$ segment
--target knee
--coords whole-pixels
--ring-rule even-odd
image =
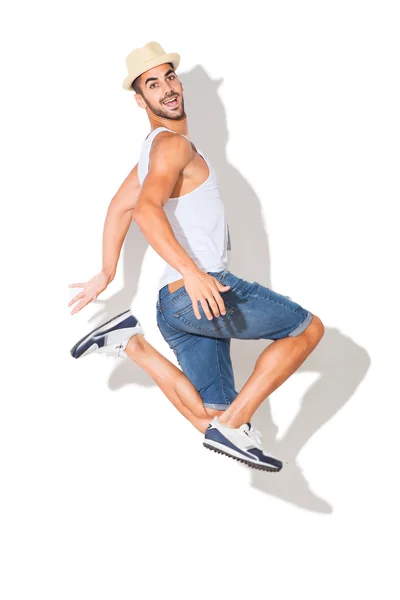
[[[304,332],[304,333],[312,346],[315,347],[323,337],[325,330],[324,325],[319,317],[314,314],[310,324]]]

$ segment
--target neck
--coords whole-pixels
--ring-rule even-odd
[[[188,131],[187,116],[179,120],[169,119],[157,116],[152,113],[147,109],[147,113],[152,131],[157,128],[162,126],[167,128],[177,133],[189,136],[188,135]]]

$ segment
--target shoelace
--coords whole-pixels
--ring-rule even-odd
[[[117,345],[111,347],[109,351],[104,353],[104,355],[108,358],[115,358],[115,350],[118,349],[117,356],[118,357],[124,357],[120,354],[123,352],[123,348],[122,344]]]
[[[249,430],[249,432],[256,441],[261,447],[262,444],[262,435],[260,431],[251,426]]]
[[[253,435],[254,438],[262,448],[262,435],[260,431],[256,429],[251,426],[249,430],[250,435]],[[264,449],[262,449],[263,453],[273,458],[277,458],[274,455]]]

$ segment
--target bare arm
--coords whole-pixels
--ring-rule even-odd
[[[192,149],[188,140],[176,134],[159,134],[152,144],[149,161],[149,170],[141,189],[133,218],[139,226],[149,243],[162,258],[178,271],[183,274],[185,270],[199,270],[194,262],[179,243],[175,236],[163,209],[171,194],[182,171],[192,158]]]
[[[165,261],[182,274],[186,291],[191,299],[195,316],[201,318],[198,303],[199,301],[207,317],[210,321],[213,317],[210,311],[210,306],[215,316],[226,313],[225,305],[219,292],[228,290],[230,286],[223,286],[213,277],[201,271],[179,243],[175,236],[163,209],[171,194],[182,171],[192,158],[193,151],[190,142],[184,137],[174,134],[159,134],[152,144],[149,162],[149,170],[141,189],[133,217],[152,247]]]
[[[103,234],[102,259],[102,272],[112,281],[115,275],[122,246],[131,222],[140,191],[140,183],[138,177],[138,164],[130,172],[111,201],[107,213],[104,225]]]
[[[131,171],[121,185],[111,202],[108,209],[105,221],[103,233],[102,266],[102,270],[93,277],[88,282],[70,284],[69,287],[74,288],[83,288],[83,291],[78,294],[69,302],[68,306],[75,305],[71,313],[72,315],[78,312],[90,302],[97,299],[97,296],[104,291],[115,276],[116,271],[122,245],[130,225],[140,189],[140,183],[138,177],[136,165]]]

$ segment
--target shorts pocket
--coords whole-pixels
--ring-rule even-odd
[[[198,303],[201,319],[197,319],[194,313],[192,304],[188,305],[172,315],[181,322],[180,323],[188,329],[194,332],[199,332],[212,335],[217,333],[227,325],[237,309],[233,306],[224,300],[226,314],[218,317],[213,316],[213,317],[210,321],[204,313],[203,307]]]
[[[164,312],[168,308],[178,302],[180,303],[183,298],[188,295],[185,287],[181,287],[171,293],[164,295],[159,301],[160,312]]]

